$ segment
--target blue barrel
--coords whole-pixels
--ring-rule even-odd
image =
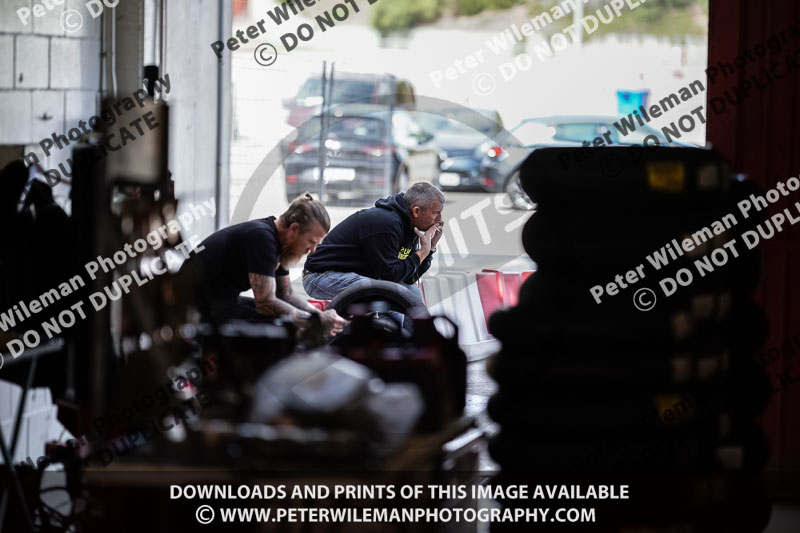
[[[650,94],[649,90],[641,91],[631,91],[619,90],[617,92],[618,106],[617,110],[618,114],[623,115],[630,114],[633,110],[637,110],[641,106],[647,108],[648,100]]]

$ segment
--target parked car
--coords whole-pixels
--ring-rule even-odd
[[[304,191],[318,192],[320,155],[319,150],[321,140],[325,148],[323,174],[327,200],[370,200],[404,190],[412,183],[420,181],[434,182],[436,166],[436,153],[429,134],[418,125],[407,111],[398,108],[392,111],[391,139],[387,141],[389,110],[384,106],[363,104],[338,106],[326,117],[327,127],[320,140],[320,115],[316,116],[297,130],[297,137],[286,145],[283,163],[285,174],[287,200],[291,200]],[[387,162],[389,179],[387,184]]]
[[[332,87],[325,87],[330,96],[329,106],[360,103],[389,105],[394,94],[394,105],[400,108],[411,110],[415,108],[415,91],[410,82],[388,74],[360,74],[335,72]],[[321,74],[305,80],[295,97],[284,101],[284,106],[288,111],[287,123],[295,127],[299,127],[321,111],[323,82]]]
[[[444,190],[483,190],[479,175],[480,165],[484,155],[477,151],[477,147],[491,141],[502,129],[502,121],[497,111],[480,109],[474,110],[467,108],[447,108],[431,112],[416,111],[414,116],[418,123],[427,131],[434,135],[434,141],[438,149],[438,186]]]
[[[634,131],[622,137],[614,124],[620,118],[609,116],[556,116],[526,119],[508,132],[501,135],[500,142],[495,141],[487,142],[476,150],[478,154],[485,154],[482,159],[479,171],[480,179],[486,190],[492,192],[507,192],[510,203],[515,209],[532,209],[534,205],[522,189],[519,178],[519,168],[533,149],[548,146],[580,146],[585,142],[591,142],[598,136],[608,135],[614,145],[642,145],[646,137],[652,135],[658,138],[662,145],[687,146],[687,144],[677,142],[669,143],[661,132],[648,126],[640,126]]]

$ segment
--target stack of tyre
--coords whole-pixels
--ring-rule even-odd
[[[748,249],[741,235],[762,220],[756,213],[744,218],[736,203],[756,192],[750,183],[732,177],[714,152],[697,148],[619,148],[585,149],[552,148],[534,151],[522,167],[522,186],[538,207],[523,229],[523,246],[539,268],[521,287],[518,307],[493,314],[489,330],[503,343],[489,370],[500,387],[487,409],[502,430],[490,442],[490,453],[503,470],[500,479],[540,483],[547,475],[639,473],[631,487],[637,505],[619,505],[618,523],[679,528],[683,531],[760,531],[769,510],[748,474],[760,470],[767,460],[767,439],[753,421],[770,399],[771,385],[753,356],[767,336],[766,318],[751,297],[761,275],[758,252]]]

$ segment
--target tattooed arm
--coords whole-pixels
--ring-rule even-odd
[[[278,298],[288,303],[301,311],[307,311],[310,313],[319,315],[323,327],[327,335],[335,335],[342,331],[347,322],[337,314],[335,310],[331,309],[321,312],[305,300],[293,294],[289,276],[276,276]]]
[[[275,281],[277,285],[276,290],[277,297],[298,309],[314,314],[318,314],[319,310],[304,299],[295,295],[293,292],[289,276],[276,276]]]
[[[300,327],[306,326],[306,321],[310,316],[310,312],[298,308],[286,301],[276,296],[276,281],[274,277],[259,274],[249,273],[249,281],[254,294],[255,307],[258,312],[265,315],[277,317],[281,315],[288,315]]]

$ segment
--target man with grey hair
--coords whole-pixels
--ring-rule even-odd
[[[400,284],[421,299],[421,292],[415,284],[430,267],[433,254],[442,235],[442,213],[445,196],[435,187],[427,183],[416,183],[406,191],[378,200],[374,207],[357,211],[334,228],[306,261],[303,274],[303,285],[308,295],[314,298],[329,300],[353,284],[369,279],[384,280]]]

